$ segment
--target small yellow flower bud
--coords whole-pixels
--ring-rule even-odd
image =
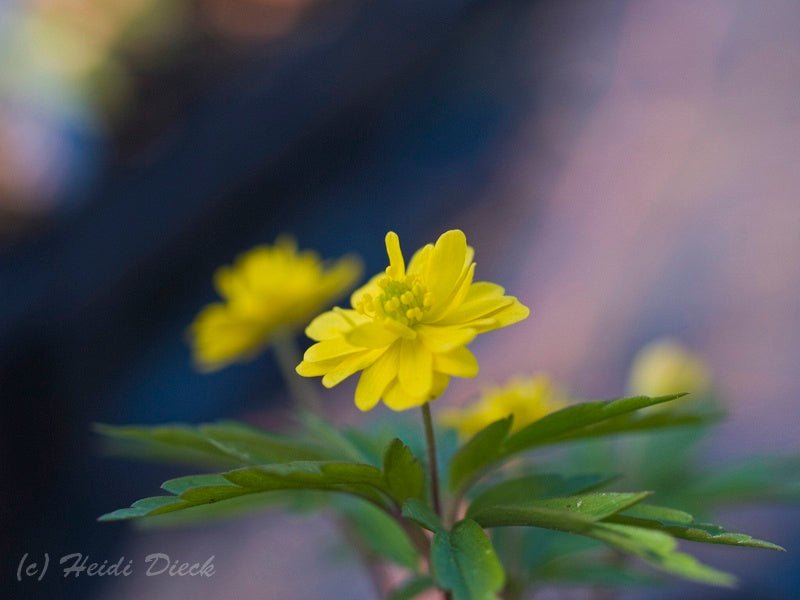
[[[688,392],[694,395],[702,395],[708,391],[711,381],[709,370],[701,358],[673,340],[661,339],[648,344],[639,351],[634,359],[629,378],[629,388],[631,393],[638,395],[658,396],[684,392]]]

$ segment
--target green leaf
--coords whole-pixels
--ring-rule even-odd
[[[800,457],[795,456],[787,457],[756,457],[741,463],[720,468],[698,480],[686,490],[687,497],[696,497],[701,505],[711,507],[725,505],[756,502],[797,503],[800,499]]]
[[[677,394],[658,397],[637,396],[611,400],[576,404],[550,414],[527,426],[511,436],[504,442],[503,456],[545,445],[587,437],[594,437],[599,434],[592,431],[592,426],[638,410],[680,398],[686,394]],[[639,419],[635,419],[628,421],[618,421],[606,426],[607,430],[602,435],[630,430],[641,430]],[[658,415],[651,415],[639,418],[648,419]]]
[[[180,510],[147,517],[136,521],[136,527],[143,529],[161,529],[202,526],[206,526],[210,523],[233,519],[262,510],[290,506],[294,508],[301,505],[301,500],[307,501],[309,492],[304,492],[302,499],[297,497],[299,493],[295,490],[265,492],[249,494],[227,499],[223,502],[219,502],[188,507]]]
[[[693,516],[680,510],[645,504],[640,504],[611,517],[607,521],[664,531],[675,537],[698,542],[717,544],[742,546],[782,551],[783,548],[773,543],[753,538],[747,534],[730,532],[717,525],[695,522]]]
[[[369,453],[363,450],[346,435],[340,431],[331,423],[309,412],[302,412],[299,416],[300,422],[307,434],[325,448],[329,457],[339,460],[349,461],[359,463],[370,463]]]
[[[505,581],[505,574],[488,537],[478,524],[468,518],[456,524],[451,531],[440,530],[434,535],[431,552],[432,571],[437,584],[443,589],[452,591],[455,600],[490,600],[496,598]]]
[[[684,511],[668,507],[657,506],[645,503],[641,503],[627,509],[620,514],[634,519],[656,521],[655,522],[685,525],[691,524],[694,520],[692,515]]]
[[[383,474],[386,488],[391,496],[401,505],[409,498],[423,499],[425,492],[425,474],[421,464],[406,445],[400,440],[396,438],[386,448],[383,460]]]
[[[568,532],[530,527],[510,527],[506,528],[498,528],[492,531],[493,539],[501,535],[519,535],[519,541],[515,541],[517,557],[513,560],[518,561],[525,574],[529,575],[534,574],[537,569],[555,560],[606,551],[605,546],[597,540],[580,535],[576,535]]]
[[[723,414],[688,414],[661,412],[662,413],[640,415],[632,414],[622,415],[594,425],[587,426],[560,436],[547,443],[561,443],[569,441],[609,436],[622,433],[632,433],[663,429],[667,428],[690,427],[705,425],[718,421],[722,418]]]
[[[444,527],[440,518],[427,504],[418,499],[413,498],[406,501],[402,507],[402,516],[413,521],[422,527],[430,531],[434,532],[442,530]]]
[[[386,447],[397,435],[386,435],[386,432],[382,430],[377,430],[374,424],[370,423],[365,425],[365,430],[351,428],[343,429],[341,432],[351,446],[350,454],[357,453],[367,458],[361,461],[377,466],[382,464],[384,454]]]
[[[393,590],[388,596],[388,600],[412,600],[422,593],[435,586],[435,583],[431,577],[427,576],[420,576],[412,578],[404,583],[399,587]]]
[[[509,504],[522,504],[528,501],[557,496],[572,495],[602,486],[615,478],[607,476],[590,474],[586,475],[564,476],[556,474],[536,474],[500,482],[483,490],[472,500],[469,509],[473,514],[486,507]]]
[[[413,571],[417,569],[419,560],[418,554],[402,527],[389,515],[384,511],[371,504],[359,499],[351,501],[338,503],[337,508],[346,515],[347,520],[366,546],[379,556]]]
[[[370,465],[350,463],[299,461],[290,463],[247,467],[220,474],[208,475],[194,475],[173,479],[164,483],[162,488],[174,495],[147,499],[134,503],[131,508],[118,510],[100,517],[99,521],[111,521],[157,515],[195,506],[214,503],[244,495],[270,491],[289,490],[318,490],[343,492],[362,497],[379,504],[383,501],[384,486],[381,471]]]
[[[234,470],[224,474],[225,479],[239,486],[264,491],[272,488],[283,489],[289,484],[302,489],[337,489],[343,486],[349,489],[358,486],[371,486],[377,490],[384,491],[383,480],[380,470],[370,465],[356,463],[338,462],[298,461],[289,463],[258,466]]]
[[[95,431],[109,439],[106,448],[110,454],[148,460],[216,467],[222,467],[302,460],[321,460],[327,458],[324,453],[309,442],[265,432],[244,424],[233,421],[198,425],[174,424],[151,426],[115,426],[100,424],[94,426]]]
[[[243,462],[247,464],[258,464],[307,460],[325,460],[331,458],[323,450],[309,441],[304,440],[297,436],[289,436],[269,433],[248,425],[231,421],[218,423],[204,424],[197,426],[197,431],[218,448],[230,455],[236,456]]]
[[[610,435],[669,427],[692,425],[706,422],[709,415],[694,415],[665,413],[634,415],[630,413],[685,396],[684,393],[658,397],[640,396],[604,401],[576,404],[550,414],[509,436],[501,420],[492,424],[480,432],[462,447],[454,458],[449,480],[451,489],[463,491],[487,469],[494,464],[515,454],[546,445]]]
[[[532,526],[564,531],[597,539],[623,552],[639,557],[659,569],[689,579],[710,584],[730,586],[735,579],[730,575],[701,564],[691,556],[677,551],[675,538],[665,531],[657,530],[659,523],[654,519],[649,520],[648,525],[657,529],[641,527],[637,522],[646,521],[645,516],[654,517],[658,515],[674,520],[681,531],[701,542],[702,533],[688,533],[689,527],[686,522],[692,522],[691,516],[679,511],[657,507],[637,509],[636,505],[650,493],[643,492],[634,494],[608,493],[592,493],[561,498],[551,498],[530,501],[519,505],[505,505],[481,507],[479,511],[468,510],[467,514],[483,527],[514,526]],[[623,524],[619,515],[624,511],[631,516]]]
[[[513,422],[513,415],[492,423],[477,433],[456,452],[450,464],[449,479],[450,490],[455,490],[460,488],[468,482],[474,475],[499,458],[503,441],[507,438]]]
[[[102,448],[106,454],[113,456],[126,457],[159,462],[168,462],[206,467],[227,467],[242,465],[238,457],[234,456],[215,446],[192,426],[180,424],[152,426],[115,426],[103,424],[95,424],[93,428],[95,432],[105,437]]]
[[[648,496],[650,492],[627,493],[597,492],[570,496],[529,500],[518,504],[504,504],[489,506],[484,503],[475,510],[471,505],[466,514],[484,527],[517,526],[533,526],[578,533],[582,533],[591,529],[592,524],[623,510],[641,501]]]
[[[576,585],[598,587],[626,587],[655,586],[663,584],[663,580],[648,574],[640,572],[626,565],[621,564],[605,563],[595,555],[591,557],[579,557],[571,556],[563,557],[545,564],[533,573],[533,581],[544,582],[550,585]]]
[[[119,509],[101,516],[98,520],[102,522],[124,520],[152,515],[162,514],[190,506],[189,504],[174,496],[160,496],[158,497],[150,497],[139,500],[135,502],[128,508]]]
[[[596,523],[587,534],[628,554],[635,555],[655,567],[672,574],[698,582],[729,587],[734,585],[736,580],[734,576],[702,564],[690,555],[677,551],[676,539],[664,532],[627,525],[612,523]]]

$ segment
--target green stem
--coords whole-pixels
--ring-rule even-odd
[[[435,437],[430,407],[430,403],[426,403],[421,406],[425,431],[428,458],[430,485],[433,508],[437,515],[442,516],[442,510],[439,485],[437,455]]]
[[[435,437],[430,407],[430,403],[426,403],[421,406],[423,418],[428,456],[429,473],[432,503],[435,513],[441,517],[443,516],[438,473],[438,464]],[[442,590],[442,596],[444,600],[452,600],[452,594],[448,591]]]
[[[291,397],[296,406],[307,410],[312,413],[321,414],[321,404],[316,390],[310,381],[299,375],[295,370],[301,359],[301,354],[291,331],[287,330],[280,330],[273,335],[273,349],[283,377]]]

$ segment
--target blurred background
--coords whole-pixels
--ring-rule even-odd
[[[714,432],[708,461],[796,451],[800,411],[800,167],[800,4],[792,0],[621,1],[345,0],[10,0],[0,4],[0,431],[2,469],[0,559],[10,580],[22,555],[83,553],[99,560],[161,551],[193,561],[216,555],[216,575],[203,581],[147,577],[10,582],[8,598],[370,598],[368,579],[354,564],[328,561],[333,541],[329,522],[270,513],[199,530],[138,533],[123,525],[99,525],[95,517],[149,493],[175,471],[101,458],[90,430],[91,422],[128,423],[197,422],[225,417],[268,423],[287,406],[272,355],[207,376],[193,371],[184,332],[199,308],[214,298],[212,271],[244,250],[287,231],[328,257],[357,251],[371,272],[384,267],[383,235],[394,228],[408,251],[458,226],[477,249],[478,277],[499,281],[533,309],[528,321],[475,343],[483,375],[451,386],[446,402],[459,402],[489,384],[521,372],[547,370],[582,398],[621,395],[635,350],[657,336],[670,335],[707,358],[732,417]],[[782,555],[711,548],[697,553],[712,564],[735,571],[744,579],[738,591],[722,591],[681,584],[667,591],[631,591],[626,597],[790,598],[800,595],[800,520],[796,509],[765,508],[727,513],[720,522],[789,548]],[[329,395],[331,412],[356,421],[350,381]],[[586,598],[586,591],[574,590],[541,596]]]

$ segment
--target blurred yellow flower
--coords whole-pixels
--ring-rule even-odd
[[[385,240],[390,265],[351,296],[352,309],[336,308],[317,317],[306,329],[307,336],[318,342],[307,350],[297,372],[304,376],[323,376],[323,386],[333,387],[354,373],[363,370],[355,392],[355,403],[360,410],[370,410],[382,399],[389,408],[398,411],[422,405],[442,394],[451,376],[474,377],[478,371],[477,359],[465,346],[478,334],[509,325],[527,317],[530,311],[514,297],[504,295],[504,288],[492,283],[473,281],[474,268],[473,253],[462,230],[451,230],[441,235],[435,244],[428,244],[416,252],[406,268],[397,233],[389,232]]]
[[[219,268],[214,275],[214,285],[224,301],[208,305],[198,314],[189,331],[195,364],[203,371],[213,371],[226,366],[233,362],[250,358],[270,342],[274,334],[280,331],[292,331],[307,324],[312,317],[344,293],[354,284],[361,274],[361,263],[353,257],[345,257],[327,265],[312,251],[298,251],[296,244],[291,238],[281,237],[271,246],[258,246],[239,256],[233,265]]]
[[[565,406],[567,395],[555,385],[547,375],[540,374],[534,376],[513,378],[504,385],[485,390],[480,399],[472,405],[460,408],[453,408],[441,411],[440,422],[457,430],[462,437],[470,437],[488,425],[509,415],[513,415],[512,433]]]
[[[635,355],[629,378],[629,389],[632,394],[639,395],[659,396],[682,392],[687,392],[700,396],[709,390],[711,383],[711,377],[705,362],[699,357],[674,340],[668,339],[660,339],[647,344]]]

